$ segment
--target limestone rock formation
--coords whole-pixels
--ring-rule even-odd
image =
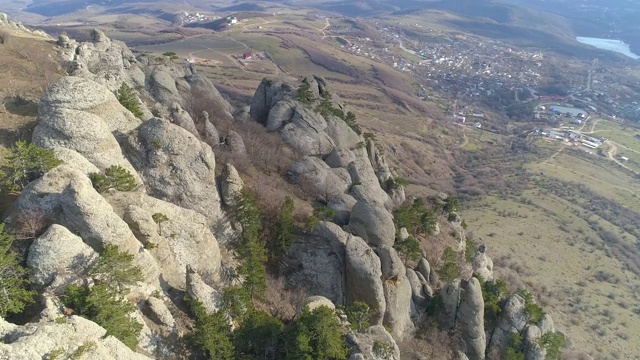
[[[486,245],[482,244],[477,247],[477,248],[473,258],[472,267],[474,274],[480,275],[484,281],[489,281],[493,280],[493,263],[491,259],[486,255]]]
[[[289,171],[289,175],[293,182],[317,199],[325,201],[332,197],[339,196],[347,191],[350,185],[350,178],[345,170],[340,168],[332,169],[318,157],[305,156],[294,164]]]
[[[357,201],[351,196],[347,194],[341,194],[339,195],[331,196],[326,206],[336,212],[336,214],[333,220],[336,224],[341,225],[347,225],[350,219],[350,215],[353,208]]]
[[[151,195],[184,207],[195,210],[208,217],[212,222],[218,219],[221,213],[219,195],[216,187],[215,170],[215,157],[210,146],[202,142],[186,130],[165,120],[159,119],[152,119],[145,122],[128,136],[127,154],[135,168],[139,170]]]
[[[240,176],[238,172],[232,164],[226,163],[223,171],[222,178],[220,184],[220,190],[222,199],[225,205],[232,207],[236,206],[240,200],[242,196],[242,192],[244,187],[244,183]]]
[[[50,226],[46,232],[35,240],[30,247],[27,259],[27,265],[31,271],[30,278],[30,282],[38,287],[43,287],[47,286],[53,282],[64,285],[90,267],[97,260],[97,253],[90,247],[83,242],[81,238],[73,234],[63,226],[55,224]]]
[[[146,356],[136,353],[112,336],[106,336],[106,330],[93,322],[78,316],[65,317],[64,322],[56,321],[49,321],[37,323],[31,323],[21,326],[10,324],[0,318],[0,336],[3,340],[0,344],[0,359],[46,359],[55,350],[59,349],[63,352],[62,356],[71,357],[82,345],[86,348],[79,359],[130,360],[150,360]]]
[[[351,236],[334,223],[326,222],[321,222],[317,229],[312,233],[298,239],[289,249],[287,255],[288,268],[292,269],[288,278],[289,284],[294,288],[303,288],[310,294],[326,297],[335,304],[344,305],[346,296],[345,269],[346,263],[345,246]]]
[[[175,320],[173,316],[163,300],[160,299],[153,296],[150,296],[146,301],[147,304],[156,321],[160,324],[165,326],[169,328],[174,328],[176,324]]]
[[[172,287],[185,290],[186,269],[188,265],[200,274],[207,274],[211,279],[218,280],[221,263],[221,256],[218,242],[210,230],[208,221],[204,215],[149,196],[122,192],[105,195],[107,200],[130,227],[137,239],[148,247],[154,247],[148,251],[157,261],[163,280]],[[166,216],[166,220],[162,219],[162,215]]]
[[[416,270],[423,276],[428,283],[432,280],[430,280],[431,270],[430,265],[426,258],[421,258],[418,263]]]
[[[199,274],[195,272],[189,265],[186,272],[186,288],[188,294],[194,299],[198,300],[203,306],[207,313],[211,314],[217,311],[221,308],[221,296],[219,292],[204,282],[201,278]]]
[[[381,359],[382,352],[389,357],[383,359],[394,360],[400,360],[400,351],[396,342],[390,333],[381,325],[376,325],[369,327],[364,333],[349,333],[347,337],[348,344],[351,349],[351,355],[350,360],[354,359],[375,360]]]
[[[191,117],[187,112],[183,110],[179,103],[173,102],[170,108],[171,113],[170,114],[171,121],[175,124],[185,129],[198,138],[199,138],[199,134],[194,121]]]
[[[369,244],[373,246],[382,245],[387,245],[392,246],[395,241],[395,225],[393,221],[393,217],[390,212],[379,203],[369,203],[361,200],[357,202],[352,209],[349,222],[349,226],[357,235],[361,237]]]
[[[311,296],[307,298],[305,307],[310,311],[312,311],[322,306],[325,306],[330,308],[331,309],[335,309],[335,306],[333,302],[325,297],[321,296]]]
[[[371,309],[372,314],[371,319],[371,324],[382,324],[383,317],[386,312],[386,303],[382,281],[382,275],[380,259],[364,240],[358,237],[350,237],[346,243],[346,293],[347,303],[351,304],[357,301],[361,301],[367,304]]]
[[[395,249],[387,245],[380,245],[377,249],[377,253],[380,259],[381,263],[382,276],[384,296],[386,301],[386,311],[384,315],[383,324],[392,329],[391,331],[396,339],[400,339],[412,331],[414,327],[410,317],[412,296],[412,287],[406,275],[405,267]]]
[[[484,328],[484,302],[480,283],[477,278],[472,278],[467,281],[463,281],[461,285],[461,297],[459,306],[457,311],[458,327],[466,347],[465,352],[470,360],[481,360],[485,359],[486,339]]]

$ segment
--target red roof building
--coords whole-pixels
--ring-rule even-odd
[[[251,59],[253,55],[251,54],[253,53],[247,52],[243,54],[243,59],[248,60],[246,59]]]

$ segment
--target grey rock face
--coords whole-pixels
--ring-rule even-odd
[[[502,353],[509,344],[509,340],[513,333],[520,332],[524,329],[527,323],[524,311],[524,298],[517,294],[513,294],[508,298],[503,306],[503,310],[498,320],[498,323],[492,336],[489,346],[489,354],[496,353]]]
[[[430,278],[431,270],[430,265],[426,259],[425,258],[421,258],[419,262],[416,270],[420,273],[421,273],[427,282],[430,282]]]
[[[198,138],[199,138],[199,134],[196,128],[195,122],[187,112],[183,110],[179,103],[175,102],[171,105],[170,111],[172,112],[170,116],[173,123],[185,129]]]
[[[481,360],[485,359],[486,339],[484,328],[484,302],[480,283],[477,278],[472,278],[468,281],[463,281],[461,285],[462,289],[460,303],[457,316],[459,329],[463,340],[466,346],[466,353],[470,360]]]
[[[124,218],[138,240],[142,243],[156,245],[148,252],[157,260],[163,280],[172,287],[185,290],[186,267],[190,266],[195,271],[202,274],[206,274],[213,280],[218,280],[221,263],[221,257],[218,241],[211,232],[207,219],[195,211],[179,207],[173,204],[144,195],[140,195],[132,193],[115,193],[107,195],[107,199],[113,206],[116,212]],[[163,214],[169,219],[158,224],[153,218],[154,214]]]
[[[412,300],[417,307],[421,308],[425,306],[428,300],[425,292],[424,287],[415,271],[412,269],[406,269],[406,275],[410,285],[412,293]]]
[[[100,173],[100,169],[98,168],[90,162],[86,158],[75,151],[70,149],[59,147],[57,147],[52,149],[59,160],[73,168],[78,170],[82,172],[88,176],[92,173]]]
[[[351,359],[379,360],[380,358],[373,350],[375,343],[383,344],[391,349],[391,357],[386,358],[389,360],[400,360],[400,351],[392,335],[381,325],[375,325],[370,327],[363,333],[350,333],[347,337],[348,345],[350,346],[352,355]]]
[[[459,279],[457,279],[452,282],[446,284],[441,291],[441,297],[442,297],[447,317],[447,328],[453,328],[455,324],[456,316],[458,308],[460,302],[461,290],[461,283]]]
[[[310,311],[312,311],[322,306],[325,306],[331,309],[335,309],[335,305],[330,300],[325,297],[321,296],[311,296],[307,298],[306,304],[306,308]]]
[[[341,194],[334,196],[330,197],[327,206],[336,212],[336,216],[333,220],[336,224],[341,225],[346,225],[349,223],[350,215],[353,207],[357,202],[352,196],[345,194]]]
[[[486,255],[486,247],[483,243],[477,247],[472,264],[472,268],[474,273],[480,275],[485,281],[489,281],[493,280],[493,263],[491,259]]]
[[[147,299],[147,304],[152,313],[159,323],[170,328],[174,328],[175,324],[175,320],[171,313],[164,302],[162,300],[152,296]]]
[[[336,224],[328,222],[321,222],[317,229],[312,234],[299,238],[290,248],[288,252],[288,265],[292,272],[288,278],[289,283],[292,287],[306,289],[309,294],[322,296],[327,298],[335,304],[345,304],[346,291],[345,274],[346,259],[345,246],[351,235],[345,232]]]
[[[291,168],[289,172],[289,176],[295,183],[317,199],[324,200],[343,194],[348,190],[350,183],[349,175],[342,169],[332,169],[320,159],[316,157],[306,156],[295,163]]]
[[[197,139],[189,132],[167,121],[159,119],[152,119],[142,124],[137,130],[129,136],[127,152],[129,157],[136,168],[140,171],[145,182],[149,188],[150,194],[183,207],[195,210],[215,222],[220,216],[220,200],[216,186],[215,171],[215,157],[210,147]]]
[[[246,154],[246,148],[243,140],[240,134],[232,130],[227,133],[226,142],[230,150],[234,154]]]
[[[242,196],[242,192],[244,187],[244,183],[241,178],[234,166],[229,163],[226,163],[224,168],[220,185],[221,191],[222,199],[225,205],[232,207],[236,206],[240,200]]]
[[[106,336],[106,330],[93,322],[78,316],[69,316],[64,323],[55,321],[31,323],[21,326],[12,325],[0,318],[0,335],[4,340],[0,347],[0,359],[43,359],[55,349],[62,349],[67,356],[71,356],[79,347],[91,343],[95,343],[85,351],[82,359],[93,359],[116,360],[128,359],[135,360],[150,360],[150,358],[133,351],[113,336]]]
[[[375,203],[371,204],[363,201],[358,201],[354,206],[352,210],[349,223],[349,227],[359,236],[363,238],[367,243],[373,246],[382,245],[386,245],[393,246],[395,239],[395,226],[393,220],[393,216],[381,205]]]
[[[195,271],[189,267],[187,267],[186,275],[187,293],[193,298],[201,302],[207,313],[211,314],[217,311],[221,308],[221,296],[219,292],[205,283]]]
[[[59,198],[62,210],[61,221],[67,228],[77,232],[87,244],[97,251],[103,250],[106,245],[114,245],[121,249],[134,255],[134,263],[142,268],[146,278],[150,283],[154,283],[158,280],[159,270],[156,262],[148,252],[143,249],[142,245],[135,237],[126,224],[113,210],[110,204],[96,192],[88,178],[82,179],[72,179]]]
[[[407,277],[405,268],[395,249],[386,245],[381,245],[376,249],[381,262],[383,286],[384,294],[386,302],[386,310],[383,321],[384,325],[390,327],[394,336],[399,339],[402,338],[414,329],[410,316],[412,296],[412,290],[411,285]]]
[[[90,247],[83,242],[81,238],[73,234],[63,226],[55,224],[50,226],[48,230],[33,242],[29,250],[27,260],[27,265],[31,271],[30,278],[30,282],[38,287],[45,287],[52,283],[55,279],[57,283],[63,285],[67,283],[76,276],[89,268],[97,258],[97,253]]]
[[[351,237],[347,240],[346,247],[346,277],[347,303],[351,304],[356,301],[362,301],[369,305],[373,314],[371,320],[371,324],[381,324],[386,310],[386,302],[381,278],[382,278],[381,264],[379,258],[363,239],[356,237]]]

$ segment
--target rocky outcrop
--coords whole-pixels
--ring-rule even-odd
[[[328,222],[321,222],[317,229],[312,233],[301,237],[289,248],[287,255],[287,267],[291,272],[288,277],[289,285],[294,288],[303,288],[310,294],[326,297],[335,304],[344,305],[346,296],[345,270],[346,262],[345,246],[351,235],[345,232],[336,224]]]
[[[463,281],[461,285],[461,297],[459,306],[457,312],[458,329],[465,344],[465,352],[470,360],[481,360],[485,358],[486,342],[486,338],[484,328],[484,302],[480,283],[477,278],[472,278],[467,281]]]
[[[188,131],[192,134],[197,138],[199,138],[199,134],[194,121],[191,117],[187,112],[183,110],[179,103],[173,102],[170,108],[170,118],[173,123],[179,126]]]
[[[219,194],[216,187],[215,170],[215,157],[210,146],[202,142],[186,130],[165,120],[159,119],[152,119],[145,122],[128,137],[126,152],[133,165],[141,174],[149,190],[150,195],[196,211],[204,215],[214,223],[221,215]]]
[[[220,182],[220,190],[223,202],[226,206],[231,207],[236,206],[241,199],[244,186],[244,183],[235,167],[229,163],[226,163],[223,171],[222,178]]]
[[[27,259],[27,265],[31,271],[30,276],[30,282],[37,287],[45,287],[55,282],[57,286],[63,286],[79,276],[91,266],[97,259],[97,253],[90,247],[83,242],[81,238],[73,234],[63,226],[55,224],[50,226],[46,232],[35,240],[30,247]]]
[[[347,191],[350,185],[350,178],[348,174],[344,169],[338,168],[335,169],[331,168],[319,158],[307,156],[294,163],[289,172],[289,176],[293,182],[315,198],[322,201],[327,201],[329,198],[339,196]]]
[[[55,84],[43,95],[40,105],[40,121],[34,130],[33,141],[39,146],[52,149],[61,148],[66,148],[74,151],[81,155],[98,168],[103,170],[113,165],[122,166],[136,176],[135,170],[123,155],[119,145],[114,134],[128,131],[139,125],[140,121],[120,105],[114,95],[106,88],[92,81],[75,77],[64,77]],[[86,166],[81,166],[80,170],[86,170]],[[69,164],[74,167],[74,162]]]
[[[335,309],[335,306],[333,302],[325,297],[321,296],[311,296],[307,298],[305,306],[309,311],[312,311],[320,307],[325,306],[331,309]]]
[[[278,130],[287,144],[300,153],[306,155],[327,155],[335,148],[354,148],[361,140],[359,136],[341,119],[334,115],[322,115],[312,110],[316,104],[305,105],[296,99],[298,87],[303,85],[265,79],[261,83],[255,93],[251,107],[251,115],[253,119],[265,125],[267,129],[273,131]],[[313,97],[319,100],[321,95],[328,91],[323,79],[315,77],[308,77],[303,80],[309,85],[309,90]],[[341,109],[344,107],[335,95],[332,99],[335,108]]]
[[[386,310],[383,320],[383,324],[389,328],[396,339],[401,339],[412,331],[414,327],[410,317],[412,296],[412,290],[411,285],[406,275],[406,270],[395,249],[387,245],[381,245],[376,249],[381,262],[382,280],[384,295],[386,302]]]
[[[478,246],[474,255],[472,265],[473,273],[481,276],[484,281],[493,281],[493,263],[491,259],[486,255],[486,245],[482,244]]]
[[[380,203],[369,203],[361,200],[354,205],[351,212],[349,223],[349,228],[356,234],[361,237],[369,244],[373,246],[382,245],[386,245],[393,246],[395,239],[395,227],[392,214],[383,207]]]
[[[357,301],[361,301],[369,305],[371,312],[371,324],[381,324],[386,312],[386,303],[382,281],[382,275],[380,259],[364,240],[358,237],[351,237],[347,240],[345,253],[346,263],[346,293],[347,303],[351,304]]]
[[[347,194],[339,194],[341,195],[330,196],[327,205],[327,207],[333,210],[336,214],[333,220],[336,224],[341,225],[347,225],[350,219],[350,215],[353,208],[357,201],[351,196]]]
[[[218,242],[210,230],[208,220],[201,214],[149,196],[123,192],[119,193],[107,194],[106,198],[112,205],[114,209],[126,222],[138,240],[148,248],[148,252],[157,260],[163,280],[170,286],[182,290],[186,289],[186,269],[189,265],[193,270],[201,274],[205,274],[211,279],[217,281],[221,264],[221,256]]]
[[[47,358],[56,351],[61,351],[62,358],[118,360],[149,360],[150,358],[133,351],[114,337],[106,335],[106,330],[93,322],[78,316],[70,316],[61,321],[49,321],[37,323],[31,323],[21,326],[10,324],[0,318],[0,359],[42,359]],[[81,352],[78,350],[81,346],[85,350]],[[77,357],[72,354],[81,356]]]
[[[375,325],[370,327],[362,333],[349,333],[347,336],[347,342],[351,350],[351,355],[350,360],[360,359],[367,360],[377,360],[381,359],[392,360],[400,360],[400,352],[399,348],[391,334],[381,325]]]
[[[112,91],[117,90],[123,82],[139,85],[144,85],[144,75],[138,66],[137,61],[129,49],[124,43],[117,41],[113,41],[106,36],[102,31],[94,29],[91,34],[91,41],[79,43],[66,39],[59,39],[58,44],[63,48],[63,56],[69,63],[68,67],[70,70],[71,75],[93,80],[102,84]]]
[[[186,290],[190,297],[199,301],[207,312],[210,314],[217,312],[221,307],[222,303],[222,299],[220,293],[212,287],[206,284],[201,278],[199,274],[194,271],[191,267],[187,266],[186,275]]]

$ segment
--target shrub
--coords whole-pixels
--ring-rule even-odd
[[[294,208],[294,203],[291,197],[287,196],[284,202],[282,203],[276,226],[275,242],[271,257],[275,260],[279,260],[284,256],[291,245],[296,239],[296,226],[293,214]]]
[[[17,141],[13,147],[9,148],[0,169],[0,184],[3,190],[9,193],[16,194],[20,192],[28,183],[37,179],[42,176],[48,171],[62,163],[55,155],[53,151],[39,147],[32,143],[28,144],[24,141]]]
[[[0,223],[0,295],[0,317],[4,318],[8,313],[19,313],[23,310],[25,306],[33,302],[36,292],[29,290],[28,270],[21,266],[19,260],[16,255],[11,249],[13,241],[13,236],[4,230],[5,224]]]
[[[525,299],[524,312],[528,322],[536,324],[540,322],[544,318],[545,314],[544,310],[539,305],[534,302],[532,294],[525,290],[517,292]]]
[[[482,293],[485,305],[485,321],[490,328],[497,321],[498,317],[502,310],[502,301],[509,296],[509,291],[506,283],[502,280],[497,280],[493,281],[481,282]]]
[[[238,323],[242,323],[247,315],[255,309],[252,302],[251,295],[246,288],[238,286],[230,286],[223,290],[221,298],[222,308],[226,315]]]
[[[299,87],[297,91],[297,94],[296,99],[302,103],[305,104],[311,104],[315,99],[313,93],[310,89],[310,85],[306,79],[303,79],[302,83]]]
[[[556,331],[557,332],[548,332],[541,336],[537,343],[547,351],[546,358],[550,360],[562,360],[562,348],[566,345],[566,340],[564,334],[560,332]]]
[[[445,203],[442,208],[443,212],[447,214],[457,213],[459,209],[460,204],[458,199],[450,196],[446,199]]]
[[[97,173],[91,173],[90,176],[93,186],[99,193],[103,193],[108,190],[113,189],[120,191],[134,191],[137,187],[137,183],[133,174],[126,169],[118,165],[113,165],[106,169],[104,175]]]
[[[315,216],[321,221],[331,221],[335,218],[336,214],[336,211],[328,207],[329,206],[321,205],[323,206],[318,206],[314,208],[314,216]]]
[[[394,212],[394,221],[397,229],[405,227],[410,234],[431,234],[435,231],[437,219],[434,213],[425,207],[424,202],[420,199],[416,199],[411,205],[403,205]]]
[[[136,117],[141,119],[144,115],[141,109],[140,104],[135,94],[131,88],[124,82],[119,89],[117,93],[117,97],[120,104],[132,113]]]
[[[358,332],[362,332],[370,326],[369,321],[370,315],[370,309],[369,305],[365,303],[360,301],[356,301],[351,305],[347,307],[345,312],[348,320],[351,325],[351,328]]]
[[[211,359],[229,360],[234,359],[234,346],[232,342],[232,334],[230,325],[229,325],[223,312],[219,311],[212,314],[208,314],[203,306],[198,300],[189,299],[190,308],[195,316],[195,326],[193,334],[191,334],[190,339],[193,344],[199,348]]]
[[[468,263],[472,263],[475,256],[476,249],[476,245],[475,241],[469,238],[466,239],[465,252],[465,261]]]
[[[359,135],[363,132],[362,131],[361,127],[357,124],[356,119],[356,117],[354,113],[350,111],[348,111],[343,119],[348,126],[355,132]]]
[[[130,348],[134,349],[138,342],[138,336],[143,326],[128,315],[136,310],[135,306],[123,300],[111,289],[105,284],[97,284],[90,288],[73,284],[68,286],[65,293],[64,300],[66,306],[73,309],[79,315],[85,317],[93,321],[107,330],[107,335],[112,335],[117,338]]]
[[[451,247],[447,247],[444,252],[442,256],[442,265],[437,271],[442,280],[446,282],[450,282],[454,280],[460,276],[460,270],[458,266],[457,261],[458,255]]]
[[[381,359],[385,360],[389,360],[393,359],[394,352],[394,348],[392,344],[383,342],[379,340],[375,340],[373,345],[372,350],[374,356]]]
[[[414,237],[410,236],[403,240],[397,240],[393,247],[393,248],[397,250],[398,254],[403,260],[405,263],[409,260],[415,261],[419,260],[422,255],[422,252],[420,244]]]
[[[176,56],[176,53],[171,51],[169,51],[164,53],[163,52],[163,56],[171,57]]]
[[[253,311],[242,324],[234,333],[234,342],[236,350],[236,359],[276,359],[278,354],[279,342],[281,336],[284,329],[284,324],[276,318],[262,311]]]
[[[324,306],[322,306],[311,311],[306,309],[294,320],[292,324],[285,333],[283,347],[283,359],[288,360],[343,359],[347,358],[348,351],[342,328],[334,310]]]
[[[242,235],[238,243],[235,248],[242,262],[236,271],[244,278],[244,286],[252,297],[258,296],[262,296],[266,290],[266,273],[265,264],[267,260],[267,254],[266,250],[260,241],[260,236],[262,229],[262,216],[257,197],[255,194],[247,190],[243,190],[241,198],[236,209],[237,219],[242,226]]]
[[[504,360],[524,360],[525,356],[523,346],[523,335],[519,333],[514,333],[511,338],[508,346],[505,351]]]
[[[162,233],[161,224],[169,220],[169,219],[165,214],[161,213],[154,213],[152,216],[153,221],[158,225],[158,229],[159,235],[163,236],[162,235]]]
[[[143,280],[143,274],[141,268],[133,264],[134,256],[128,252],[120,251],[117,246],[108,244],[101,253],[97,262],[88,273],[95,278],[97,282],[105,284],[111,289],[116,292],[121,293],[129,287],[139,281]]]
[[[388,190],[393,190],[398,188],[401,186],[407,186],[409,183],[406,179],[398,177],[398,178],[389,177],[386,181],[385,183],[387,191]]]

